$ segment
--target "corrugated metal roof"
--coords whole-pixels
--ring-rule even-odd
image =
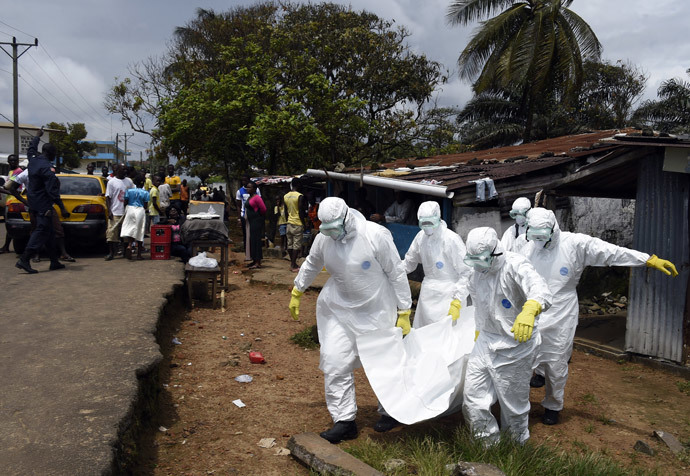
[[[434,170],[412,171],[408,174],[395,177],[407,181],[427,181],[447,186],[449,190],[455,190],[465,187],[475,187],[470,181],[485,177],[491,178],[495,181],[515,177],[545,169],[566,164],[575,160],[573,157],[563,156],[559,157],[549,157],[518,161],[509,163],[503,162],[471,165],[463,164],[450,168],[445,167]]]
[[[405,167],[411,164],[415,166],[434,165],[446,166],[470,162],[475,158],[479,161],[490,160],[506,161],[515,158],[538,158],[543,152],[548,152],[555,156],[562,155],[574,156],[573,154],[581,155],[596,146],[601,141],[611,137],[622,131],[616,130],[606,130],[589,133],[570,135],[517,145],[463,153],[442,155],[423,158],[414,158],[400,159],[382,165],[387,168]],[[600,146],[611,147],[615,145],[608,143]]]

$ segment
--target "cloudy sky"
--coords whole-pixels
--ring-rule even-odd
[[[136,0],[34,0],[30,2],[4,2],[0,19],[0,42],[11,42],[14,35],[21,43],[32,43],[35,36],[39,41],[38,48],[30,48],[19,60],[19,122],[42,125],[52,121],[66,123],[85,122],[91,140],[112,140],[116,133],[132,132],[118,117],[108,115],[102,106],[104,97],[116,77],[125,78],[129,65],[164,51],[174,29],[193,18],[198,7],[222,11],[234,6],[252,4],[251,0]],[[576,0],[571,6],[594,30],[603,46],[603,59],[629,61],[641,67],[649,77],[644,98],[655,98],[659,82],[672,77],[688,78],[685,72],[690,66],[690,41],[687,37],[687,24],[690,17],[690,2],[683,0]],[[412,49],[442,63],[454,76],[437,94],[438,104],[462,106],[471,96],[469,86],[457,78],[455,62],[475,26],[463,28],[448,25],[445,16],[450,0],[353,0],[336,2],[351,6],[356,10],[366,9],[406,27],[411,33],[409,44]],[[12,120],[12,62],[8,55],[0,53],[0,121]],[[147,144],[146,137],[138,134],[127,142],[135,160]]]

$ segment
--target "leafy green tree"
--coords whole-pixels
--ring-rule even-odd
[[[584,65],[584,80],[577,106],[577,118],[579,122],[593,129],[599,130],[624,127],[629,124],[635,103],[639,100],[645,88],[647,78],[643,72],[633,64],[620,62],[613,64],[607,61],[602,62],[588,61]]]
[[[690,133],[690,82],[681,78],[673,78],[662,82],[657,92],[659,100],[647,100],[634,112],[633,119],[639,126],[650,127],[665,133]],[[690,68],[685,72],[690,76]]]
[[[498,15],[483,22],[460,55],[458,62],[461,77],[473,81],[473,88],[476,94],[492,91],[516,90],[519,94],[520,107],[519,112],[524,119],[523,141],[533,140],[534,117],[549,108],[543,99],[544,96],[557,98],[558,102],[567,104],[575,99],[583,80],[583,61],[587,59],[599,59],[601,46],[595,34],[584,20],[568,8],[574,0],[530,0],[517,2],[512,0],[453,0],[448,10],[448,18],[453,24],[464,25],[498,13]]]
[[[350,164],[385,159],[405,140],[412,122],[437,85],[445,80],[439,64],[410,51],[405,41],[410,33],[368,12],[355,12],[348,8],[328,3],[312,5],[264,3],[220,13],[198,9],[196,18],[177,29],[164,66],[127,83],[121,80],[111,91],[112,109],[126,118],[143,111],[154,117],[164,150],[177,155],[187,167],[203,162],[227,178],[251,167],[266,169],[269,173],[303,172],[307,167],[326,167],[338,162]],[[145,90],[147,77],[156,82],[165,78],[167,90],[155,101],[155,108],[135,110]]]
[[[60,158],[61,166],[72,169],[80,166],[80,160],[89,152],[95,148],[95,144],[83,140],[87,137],[87,132],[84,123],[69,123],[65,125],[61,123],[51,122],[46,127],[50,129],[59,130],[63,132],[51,132],[50,142],[56,146],[57,150],[57,156]]]

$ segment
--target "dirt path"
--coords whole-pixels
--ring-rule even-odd
[[[247,271],[235,264],[230,271],[231,290],[227,310],[195,309],[181,324],[176,336],[182,344],[174,347],[169,377],[164,383],[164,404],[160,422],[168,431],[157,431],[153,444],[153,457],[142,466],[155,475],[198,475],[213,474],[272,475],[309,474],[289,456],[274,455],[277,449],[285,446],[291,435],[306,431],[322,431],[332,424],[324,403],[322,374],[318,367],[318,350],[305,350],[290,342],[289,336],[315,323],[316,292],[307,292],[302,301],[301,322],[293,322],[286,309],[290,291],[283,287],[249,284]],[[543,389],[533,389],[530,422],[533,440],[559,446],[568,451],[591,451],[602,452],[631,467],[659,469],[659,474],[683,474],[688,466],[671,455],[670,451],[651,437],[652,430],[662,429],[673,434],[683,442],[690,443],[690,394],[679,391],[680,378],[636,364],[620,364],[576,351],[573,356],[561,425],[548,428],[540,423]],[[371,428],[377,419],[376,399],[360,369],[357,374],[360,438],[391,438],[400,432],[420,430],[420,426],[397,429],[385,436],[375,434]],[[633,445],[640,439],[648,442],[657,453],[654,457],[633,451]],[[266,360],[265,365],[249,363],[249,349],[262,352]],[[267,450],[257,445],[262,438],[275,438],[276,446]],[[238,383],[233,378],[243,374],[252,375],[252,383]],[[461,416],[452,416],[439,424],[461,424]],[[239,408],[231,402],[239,398],[247,407]]]

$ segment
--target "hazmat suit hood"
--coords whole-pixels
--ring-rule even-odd
[[[337,238],[336,241],[346,241],[353,238],[356,234],[358,228],[365,219],[358,211],[348,207],[345,201],[337,197],[328,197],[321,201],[318,211],[318,218],[322,223],[322,227],[338,220],[344,220],[344,231],[343,235]]]
[[[499,240],[496,232],[493,228],[487,227],[478,227],[470,231],[467,237],[466,246],[467,254],[472,255],[479,255],[485,252],[491,252],[494,257],[492,264],[485,272],[495,272],[501,268],[505,260],[505,252],[500,240]]]
[[[525,197],[519,197],[512,203],[511,211],[518,212],[522,213],[522,216],[518,216],[515,218],[516,222],[519,226],[525,225],[524,216],[531,207],[531,203],[529,199]]]
[[[527,231],[531,228],[548,228],[552,229],[552,235],[550,240],[543,242],[535,241],[535,245],[537,248],[550,249],[555,249],[559,241],[561,232],[554,213],[550,210],[541,207],[537,207],[530,210],[527,214]]]
[[[434,236],[438,237],[443,235],[443,229],[447,228],[446,223],[441,218],[441,213],[439,204],[434,201],[428,201],[422,203],[419,207],[417,214],[418,219],[420,223],[420,228],[424,231],[427,236]],[[438,224],[433,227],[424,227],[421,222],[425,219],[431,219],[429,220],[435,222]]]

